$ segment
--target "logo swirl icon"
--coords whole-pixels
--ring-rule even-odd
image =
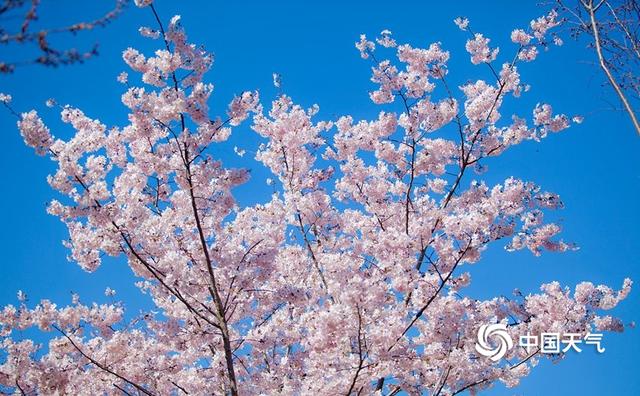
[[[497,324],[483,325],[478,329],[477,340],[475,347],[476,351],[483,356],[488,357],[495,362],[501,359],[513,346],[513,342],[509,334],[508,334],[506,325],[502,323]]]

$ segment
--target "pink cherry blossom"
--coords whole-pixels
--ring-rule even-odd
[[[259,111],[259,97],[258,92],[251,92],[247,91],[242,93],[239,97],[237,97],[230,103],[228,112],[227,113],[231,121],[230,120],[231,125],[237,126],[247,118],[250,112],[255,112]]]
[[[51,146],[53,142],[53,138],[48,129],[40,118],[35,110],[26,113],[22,113],[20,121],[18,121],[18,127],[23,138],[26,144],[31,147],[34,148],[39,155],[44,155]]]
[[[360,37],[360,41],[356,42],[355,44],[356,48],[360,51],[360,54],[363,59],[367,59],[369,56],[369,52],[374,51],[375,49],[375,44],[372,42],[367,40],[366,35],[362,34]]]
[[[523,48],[522,48],[518,54],[518,59],[522,61],[529,62],[530,62],[536,59],[538,55],[538,47],[534,46],[528,46]]]
[[[391,37],[392,33],[392,32],[386,29],[380,33],[380,37],[376,38],[376,42],[382,46],[386,48],[396,47],[397,45],[396,41]]]
[[[569,121],[568,117],[562,114],[556,115],[552,115],[552,107],[547,104],[538,104],[534,110],[534,125],[544,127],[542,128],[547,128],[553,132],[557,132],[569,127]]]
[[[144,37],[155,39],[159,38],[161,33],[157,30],[152,29],[147,27],[140,27],[139,30],[140,34]]]
[[[495,60],[499,52],[499,48],[491,49],[490,50],[489,45],[490,39],[486,38],[480,33],[476,33],[473,39],[468,40],[465,47],[467,51],[471,56],[471,62],[476,65],[482,63],[489,63]]]
[[[514,29],[511,34],[511,38],[512,42],[519,44],[523,46],[528,45],[533,38],[533,37],[521,29]]]
[[[466,18],[460,17],[456,17],[458,18],[454,19],[454,22],[458,28],[464,31],[467,30],[469,24],[469,20]]]
[[[558,15],[557,11],[552,9],[547,15],[543,16],[531,21],[530,25],[534,35],[540,41],[544,40],[546,34],[550,29],[559,25],[560,23],[557,19]]]
[[[153,2],[153,0],[134,0],[134,2],[136,6],[142,8],[151,5]]]

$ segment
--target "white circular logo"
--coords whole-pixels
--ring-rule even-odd
[[[509,334],[508,334],[506,325],[501,323],[496,324],[483,325],[478,329],[477,340],[475,347],[476,351],[483,356],[488,357],[494,362],[500,360],[513,346],[513,342]]]

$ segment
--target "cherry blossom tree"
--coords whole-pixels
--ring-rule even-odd
[[[448,395],[484,390],[499,381],[514,387],[542,357],[562,358],[564,354],[542,355],[539,349],[513,348],[497,363],[475,350],[476,335],[481,325],[501,322],[514,340],[526,333],[622,331],[622,321],[601,312],[615,307],[630,291],[631,281],[626,279],[620,291],[586,282],[569,289],[556,282],[542,285],[539,293],[479,300],[463,296],[471,280],[469,270],[490,243],[506,243],[507,250],[528,249],[535,255],[574,248],[557,237],[561,227],[543,219],[546,212],[563,207],[559,196],[513,176],[494,186],[474,177],[488,157],[497,156],[523,141],[537,141],[569,127],[572,121],[545,103],[525,111],[533,116],[503,115],[502,105],[528,91],[518,72],[518,63],[534,61],[556,22],[554,13],[533,21],[528,29],[513,30],[514,49],[498,51],[487,37],[471,31],[466,18],[454,21],[470,35],[466,47],[473,64],[490,69],[495,81],[472,80],[457,88],[449,84],[448,52],[437,42],[424,49],[397,43],[388,30],[371,42],[364,34],[356,44],[362,58],[372,62],[373,103],[398,109],[380,112],[375,120],[356,120],[347,115],[332,121],[317,120],[318,108],[305,109],[283,94],[264,109],[257,92],[244,92],[231,100],[225,117],[211,117],[207,103],[214,87],[202,79],[214,60],[211,55],[188,41],[176,15],[165,28],[151,1],[137,1],[157,18],[158,27],[141,29],[142,35],[158,40],[161,48],[149,57],[129,47],[122,58],[145,84],[136,86],[124,73],[119,79],[128,87],[121,100],[129,110],[128,125],[110,128],[74,107],[62,106],[61,117],[76,132],[66,141],[54,137],[36,110],[18,114],[18,126],[26,144],[55,161],[58,169],[47,181],[64,199],[51,201],[47,211],[67,224],[71,259],[88,272],[98,269],[104,255],[124,258],[135,275],[136,286],[154,302],[154,310],[133,319],[125,318],[123,303],[84,304],[77,295],[65,308],[45,299],[33,307],[21,291],[17,303],[0,310],[1,349],[0,384],[5,391],[26,394],[377,394]],[[246,121],[264,140],[254,157],[273,173],[274,192],[269,201],[241,208],[234,198],[234,187],[250,181],[248,170],[227,168],[216,156],[215,145],[228,139],[234,127]],[[47,346],[19,337],[19,331],[34,327],[51,335]],[[510,51],[507,61],[498,66],[498,57]],[[10,96],[4,95],[1,101],[10,108]]]

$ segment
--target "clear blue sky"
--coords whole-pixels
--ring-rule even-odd
[[[485,67],[470,66],[464,47],[466,37],[451,21],[460,14],[470,18],[475,31],[483,32],[501,47],[502,60],[514,50],[508,39],[511,28],[525,26],[530,19],[542,14],[535,1],[383,2],[261,2],[157,1],[157,7],[164,20],[180,13],[191,40],[214,52],[217,60],[207,79],[216,85],[211,108],[222,111],[235,92],[257,88],[266,102],[277,94],[271,83],[271,72],[283,74],[283,90],[304,106],[319,103],[321,117],[332,119],[350,113],[357,119],[374,117],[380,109],[368,100],[370,64],[360,59],[352,43],[364,32],[372,36],[388,27],[399,41],[421,46],[438,40],[451,52],[450,75],[459,84],[471,78],[490,78]],[[543,188],[559,193],[567,206],[556,217],[564,227],[563,237],[580,245],[579,251],[562,254],[546,254],[538,259],[525,252],[508,254],[499,246],[491,247],[482,261],[471,269],[473,282],[467,293],[477,299],[509,294],[516,287],[525,292],[536,292],[541,283],[557,280],[571,287],[584,279],[618,288],[627,276],[640,283],[638,239],[640,180],[640,140],[623,114],[608,110],[616,98],[600,87],[601,77],[593,66],[593,54],[568,39],[566,45],[542,54],[539,61],[521,67],[523,79],[533,87],[512,109],[527,117],[536,101],[549,101],[557,111],[585,115],[585,122],[561,134],[552,135],[540,144],[526,143],[487,163],[490,169],[485,179],[494,184],[511,175],[538,182]],[[53,169],[51,161],[37,156],[24,146],[11,115],[0,111],[3,148],[0,163],[3,179],[0,185],[0,250],[4,253],[0,267],[0,305],[16,302],[15,292],[22,288],[34,302],[47,297],[63,305],[70,302],[70,291],[78,292],[84,301],[107,299],[102,293],[107,285],[116,289],[132,314],[147,306],[130,281],[130,272],[123,261],[109,260],[92,276],[65,259],[68,253],[60,243],[68,235],[62,223],[45,213],[46,203],[54,196],[44,179]],[[128,46],[152,49],[151,43],[137,35],[138,25],[154,26],[151,13],[131,6],[112,26],[77,38],[87,49],[94,40],[99,40],[101,55],[85,64],[53,69],[32,66],[18,69],[14,75],[0,77],[0,92],[12,93],[16,110],[39,109],[57,137],[69,136],[70,131],[61,127],[58,115],[43,106],[49,96],[64,104],[72,104],[109,125],[123,125],[127,114],[119,99],[124,87],[116,82],[117,73],[126,69],[120,53]],[[622,334],[605,334],[605,354],[582,352],[555,364],[544,362],[516,389],[494,388],[489,395],[565,395],[640,394],[640,378],[636,362],[640,354],[639,330],[631,329]],[[95,2],[44,0],[41,12],[42,20],[56,20],[61,24],[101,13]],[[236,130],[231,142],[220,148],[220,155],[228,165],[242,165],[231,149],[236,144],[255,149],[259,139],[245,126]],[[639,319],[640,293],[637,289],[615,312],[627,322]],[[239,190],[241,203],[258,202],[270,194],[267,186],[259,182]],[[20,59],[24,53],[0,46],[1,59]],[[268,176],[261,166],[250,164],[255,178],[263,180]]]

